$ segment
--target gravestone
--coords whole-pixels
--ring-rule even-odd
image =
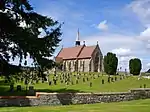
[[[29,95],[33,95],[31,96],[35,95],[35,93],[34,86],[29,86],[29,89],[27,94]]]
[[[102,79],[102,84],[104,84],[104,79]]]
[[[38,78],[36,81],[36,84],[40,83],[39,82]]]
[[[17,91],[21,91],[21,85],[17,85]]]
[[[115,77],[115,81],[117,81],[117,77]]]
[[[55,78],[54,83],[54,85],[57,85],[57,82]]]
[[[122,77],[120,75],[120,80],[122,80]]]
[[[78,80],[76,80],[76,84],[78,84]]]
[[[87,81],[89,81],[89,78],[87,76]]]
[[[49,81],[49,85],[52,85],[52,81]]]
[[[108,77],[108,83],[110,83],[110,77]]]
[[[111,82],[114,82],[113,77],[111,78]]]
[[[12,92],[14,91],[14,84],[11,84],[10,87],[9,91]]]
[[[144,84],[144,88],[146,88],[146,84]]]
[[[90,82],[90,87],[92,87],[92,82]]]
[[[73,81],[72,80],[71,84],[74,85]]]
[[[83,78],[83,82],[85,82],[85,78]]]
[[[9,80],[5,79],[4,83],[8,83],[8,81]]]

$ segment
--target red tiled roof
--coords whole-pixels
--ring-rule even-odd
[[[69,59],[84,58],[82,59],[86,58],[90,58],[92,54],[96,47],[97,46],[75,46],[77,47],[64,48],[62,49],[56,57],[56,58]]]
[[[92,54],[96,47],[97,46],[86,46],[86,48],[85,46],[78,57],[79,58],[90,58]]]
[[[76,47],[64,48],[62,49],[57,56],[58,57],[60,57],[64,59],[72,59],[77,58],[77,57],[84,46],[74,46]]]

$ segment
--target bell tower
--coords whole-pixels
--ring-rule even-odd
[[[80,46],[80,42],[79,35],[79,30],[78,28],[77,35],[75,45],[76,46]]]

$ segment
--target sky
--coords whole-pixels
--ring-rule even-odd
[[[80,36],[81,44],[84,40],[87,45],[96,45],[98,40],[98,42],[101,50],[104,56],[109,52],[117,53],[116,54],[119,60],[119,67],[122,67],[123,70],[128,68],[128,64],[129,60],[133,58],[137,58],[141,59],[142,63],[142,71],[146,71],[150,66],[150,35],[150,0],[29,0],[35,11],[43,15],[45,15],[59,21],[60,23],[64,23],[62,29],[63,35],[61,36],[62,40],[59,47],[56,50],[54,55],[55,57],[63,45],[63,47],[69,47],[74,46],[76,38],[78,27],[80,32]]]

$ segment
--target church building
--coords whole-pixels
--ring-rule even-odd
[[[67,71],[76,72],[74,71],[83,72],[101,72],[103,69],[103,57],[102,53],[98,44],[98,41],[96,45],[91,46],[87,46],[86,47],[85,42],[84,40],[83,45],[81,45],[81,42],[79,38],[79,31],[78,29],[77,38],[75,42],[75,46],[67,48],[62,48],[58,54],[55,59],[56,59],[56,62],[61,62],[62,64],[62,69],[63,71]]]

